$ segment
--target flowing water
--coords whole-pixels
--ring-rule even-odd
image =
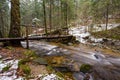
[[[93,66],[93,67],[92,71],[88,74],[84,74],[79,71],[79,70],[78,68],[76,73],[76,70],[75,72],[76,68],[75,69],[73,73],[73,75],[75,79],[76,80],[82,80],[87,76],[89,76],[89,79],[87,80],[120,80],[120,57],[117,57],[111,56],[107,54],[103,54],[102,52],[98,51],[94,51],[82,50],[81,47],[65,46],[64,45],[62,46],[51,45],[50,43],[44,42],[30,42],[30,49],[35,50],[36,52],[36,54],[44,56],[54,56],[58,55],[61,56],[66,55],[69,57],[65,57],[71,60],[71,62],[69,64],[70,65],[74,66],[75,65],[79,66],[80,68],[81,64],[89,64]],[[22,42],[23,46],[25,47],[26,42]],[[67,65],[68,65],[68,63],[66,63]]]

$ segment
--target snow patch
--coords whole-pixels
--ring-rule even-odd
[[[40,74],[39,76],[38,74],[38,79],[43,80],[64,80],[64,79],[60,77],[55,74]]]
[[[18,65],[19,60],[13,60],[15,59],[11,60],[13,59],[9,60],[3,59],[0,61],[0,80],[23,80],[22,76],[21,79],[17,78],[17,74],[15,73],[17,73]],[[7,67],[5,66],[9,66],[11,67],[7,70],[9,71],[6,71],[2,72],[3,68]]]

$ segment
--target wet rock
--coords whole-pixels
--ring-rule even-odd
[[[80,71],[84,73],[85,73],[89,72],[92,68],[92,66],[88,64],[82,64],[80,68]]]
[[[84,74],[81,72],[77,72],[73,73],[73,76],[75,80],[83,80],[84,78]]]
[[[89,36],[85,36],[87,37],[84,37],[82,38],[86,40],[89,39]]]
[[[54,66],[56,67],[52,67],[57,71],[64,72],[71,72],[71,69],[67,67],[69,66]]]
[[[48,65],[47,61],[43,58],[38,58],[34,60],[33,61],[41,65]]]
[[[70,67],[71,71],[75,72],[79,72],[80,70],[79,66],[80,68],[79,64],[75,63],[74,63],[70,65],[69,64],[69,69]]]
[[[103,42],[108,42],[108,39],[107,38],[103,38]]]
[[[84,80],[90,80],[90,76],[87,72],[84,78]]]
[[[68,43],[69,46],[72,46],[74,44],[72,43]]]
[[[2,56],[0,54],[0,59],[2,59]]]
[[[97,59],[104,59],[105,57],[101,52],[97,51],[95,52],[98,52],[94,54],[94,57]]]
[[[120,46],[120,41],[116,41],[114,42],[115,46]]]

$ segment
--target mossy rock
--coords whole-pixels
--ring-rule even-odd
[[[89,72],[92,68],[92,66],[88,64],[82,64],[80,68],[80,71],[84,73],[85,73]]]
[[[43,58],[37,58],[32,61],[41,65],[48,65],[47,61]]]

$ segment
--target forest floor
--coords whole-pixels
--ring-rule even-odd
[[[23,77],[21,76],[25,77],[28,77],[29,74],[31,74],[31,76],[35,78],[36,76],[36,79],[38,75],[41,74],[48,74],[48,73],[47,69],[45,65],[39,65],[31,61],[35,58],[34,52],[32,50],[28,50],[24,48],[20,47],[14,47],[8,46],[6,47],[0,47],[0,57],[1,55],[0,61],[3,63],[0,63],[0,70],[1,68],[0,73],[1,74],[0,77],[0,80],[10,79],[9,80],[13,79],[11,80],[15,79],[16,80],[18,79],[19,80],[19,77]],[[15,73],[16,76],[19,76],[16,78],[17,77],[13,77],[14,73],[13,76],[11,70],[12,69],[5,70],[4,72],[2,71],[4,68],[8,68],[6,67],[2,68],[2,64],[3,66],[4,64],[8,66],[7,62],[8,63],[10,62],[11,64],[10,60],[11,61],[13,60],[19,60],[18,64],[17,73]],[[10,76],[6,76],[9,74],[11,74]],[[3,75],[5,76],[1,76],[2,75]],[[13,62],[12,64],[14,64]],[[4,79],[2,78],[4,77]],[[30,55],[32,56],[29,56]],[[4,63],[5,62],[7,63]],[[17,63],[16,64],[17,66]]]
[[[32,61],[36,58],[39,58],[35,56],[33,50],[28,50],[24,48],[18,47],[13,47],[7,46],[9,47],[1,47],[0,50],[0,54],[4,60],[4,58],[7,58],[11,57],[13,59],[20,60],[21,63],[18,65],[21,65],[21,69],[18,68],[18,70],[17,74],[20,76],[26,76],[26,71],[27,69],[27,74],[29,74],[29,67],[30,69],[31,73],[30,71],[31,76],[28,77],[30,78],[34,77],[34,79],[33,80],[37,78],[38,75],[39,77],[39,74],[48,74],[52,72],[54,72],[54,70],[52,70],[51,66],[48,65],[48,66],[36,64],[36,63]],[[108,50],[106,49],[104,50],[100,48],[96,47],[93,48],[93,47],[86,45],[82,44],[78,45],[68,46],[63,44],[57,43],[58,44],[54,43],[49,43],[49,44],[58,46],[64,49],[66,49],[70,51],[72,54],[72,52],[75,53],[73,52],[77,53],[74,55],[77,55],[79,53],[89,52],[97,50],[103,53],[106,53],[107,55],[116,56],[120,56],[120,54],[119,53],[115,53],[111,51],[113,50]],[[47,56],[46,59],[49,63],[49,61],[60,63],[60,61],[61,61],[65,60],[61,57],[57,58],[59,57],[55,58],[57,57],[48,57],[48,58],[47,60]],[[73,75],[70,73],[66,74],[63,75],[67,75],[66,78],[66,80],[75,80],[71,78],[73,77],[70,77]],[[42,48],[41,50],[39,46],[44,47],[45,45],[44,46],[41,42],[38,46],[38,48],[42,53]],[[37,46],[38,42],[33,42],[36,44],[32,45],[35,47],[33,48],[37,48],[34,46]],[[61,75],[62,74],[57,72],[58,75],[62,76],[63,74]],[[82,59],[77,58],[79,59],[76,58],[74,59],[80,60]],[[53,52],[54,54],[54,50],[53,48]],[[84,61],[86,60],[83,60],[83,62]],[[27,68],[22,68],[25,67]],[[40,59],[42,59],[41,57]],[[85,59],[87,58],[83,58]]]
[[[102,38],[103,39],[103,43],[102,44],[114,50],[118,50],[116,51],[120,52],[120,26],[117,27],[106,31],[102,31],[90,33],[95,37],[98,38]]]

